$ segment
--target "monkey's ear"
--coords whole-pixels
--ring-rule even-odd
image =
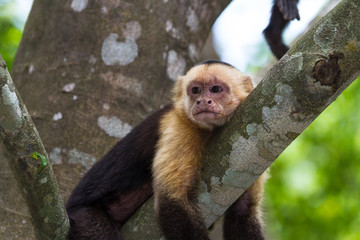
[[[172,91],[173,97],[174,102],[175,102],[179,101],[182,97],[183,85],[184,80],[184,76],[180,76],[180,78],[179,76]]]
[[[249,93],[253,90],[253,86],[251,78],[248,76],[244,76],[243,79],[243,87],[245,91],[245,92]]]

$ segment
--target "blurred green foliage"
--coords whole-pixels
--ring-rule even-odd
[[[339,96],[337,100],[326,109],[280,156],[271,167],[271,176],[266,187],[265,213],[269,240],[305,239],[310,240],[356,240],[360,239],[360,111],[360,77]]]
[[[13,6],[14,8],[13,2],[9,1],[0,0],[0,53],[7,64],[7,65],[10,70],[15,56],[16,51],[21,39],[22,33],[22,27],[18,19],[14,18],[13,11]]]

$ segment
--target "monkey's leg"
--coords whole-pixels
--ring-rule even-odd
[[[224,223],[224,240],[261,240],[265,239],[263,231],[262,215],[261,210],[261,205],[263,193],[263,186],[265,182],[267,177],[267,173],[265,172],[255,181],[251,187],[247,189],[233,205],[229,208],[225,214]]]
[[[79,209],[68,211],[70,222],[71,227],[68,236],[68,240],[121,240],[120,236],[115,225],[109,218],[104,211],[94,208],[84,207]]]

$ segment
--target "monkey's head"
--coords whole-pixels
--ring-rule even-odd
[[[201,128],[212,130],[215,126],[220,126],[226,123],[240,103],[246,98],[253,89],[251,78],[243,74],[235,68],[225,63],[218,61],[206,61],[192,68],[183,76],[178,79],[174,89],[174,104],[176,109],[185,112],[186,116],[196,125]]]

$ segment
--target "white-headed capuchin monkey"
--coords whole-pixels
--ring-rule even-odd
[[[122,239],[117,230],[154,191],[156,215],[162,231],[166,239],[202,240],[209,239],[207,231],[196,205],[197,188],[200,177],[202,153],[214,129],[225,124],[238,106],[246,98],[253,88],[250,77],[246,76],[230,65],[220,61],[208,60],[193,67],[183,76],[178,79],[173,91],[173,103],[160,110],[149,117],[124,138],[117,143],[100,161],[93,166],[76,187],[69,199],[66,206],[70,221],[69,239],[97,239]],[[226,240],[232,239],[257,240],[264,239],[260,208],[262,196],[264,177],[260,177],[229,209],[225,214],[224,227],[224,236]]]

